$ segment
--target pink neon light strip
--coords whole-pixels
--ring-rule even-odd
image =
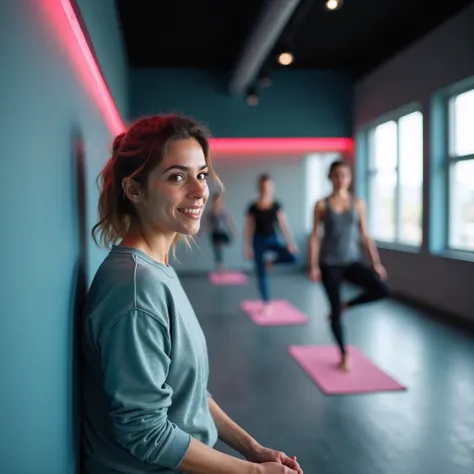
[[[76,54],[74,58],[77,63],[83,62],[78,65],[84,78],[89,86],[89,89],[102,112],[112,133],[117,134],[121,133],[124,129],[124,125],[98,66],[91,51],[72,6],[69,0],[60,0],[63,9],[73,34],[77,42],[81,54]],[[88,72],[89,78],[84,77]]]
[[[215,139],[211,139],[211,147],[213,154],[229,156],[232,155],[279,155],[304,154],[308,153],[329,151],[350,152],[353,147],[353,140],[349,138],[219,138]]]

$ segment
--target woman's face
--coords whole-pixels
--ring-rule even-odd
[[[161,233],[179,233],[189,235],[194,235],[199,231],[201,218],[209,193],[207,182],[208,168],[203,150],[197,141],[192,138],[177,140],[171,143],[167,154],[157,166],[153,169],[148,178],[146,193],[141,199],[139,211],[141,219],[145,219],[150,226]]]
[[[273,196],[274,190],[274,184],[271,179],[267,179],[259,183],[259,191],[261,196],[265,198],[270,198]]]
[[[330,179],[332,183],[334,190],[338,191],[343,190],[348,190],[351,184],[352,177],[350,169],[344,165],[340,165],[333,169],[330,175]]]

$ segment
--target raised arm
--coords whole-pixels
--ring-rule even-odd
[[[315,205],[313,213],[313,222],[312,231],[309,238],[309,275],[310,279],[314,281],[319,279],[319,247],[320,245],[319,240],[319,236],[320,226],[324,215],[325,209],[325,200],[319,200]]]
[[[277,214],[278,224],[281,230],[289,250],[293,253],[296,251],[296,247],[293,241],[289,227],[287,219],[286,214],[282,209],[278,209]]]
[[[251,260],[253,257],[252,245],[252,241],[254,230],[255,223],[254,220],[254,216],[252,212],[252,207],[250,207],[247,212],[245,221],[244,240],[244,252],[247,259]]]
[[[236,237],[237,237],[238,233],[237,228],[233,219],[230,213],[226,213],[227,222],[230,230],[233,236]]]

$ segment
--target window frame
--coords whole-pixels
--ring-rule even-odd
[[[453,127],[454,118],[452,115],[453,101],[457,96],[470,91],[474,91],[474,84],[470,83],[458,88],[455,88],[445,95],[444,107],[445,125],[446,129],[445,134],[444,154],[445,198],[445,204],[444,208],[446,219],[446,226],[447,226],[444,245],[444,251],[455,255],[474,256],[474,249],[468,249],[460,247],[451,246],[452,218],[451,203],[452,183],[455,164],[464,161],[474,161],[474,153],[466,155],[455,155],[452,151],[452,138],[454,133],[455,125]]]
[[[375,176],[377,172],[373,164],[373,139],[375,128],[380,125],[391,121],[395,121],[397,126],[397,138],[396,171],[395,206],[395,240],[389,241],[374,239],[377,247],[398,250],[415,253],[419,253],[423,247],[425,239],[423,225],[424,202],[423,198],[424,180],[425,175],[424,170],[424,152],[425,146],[423,138],[422,157],[422,175],[421,202],[422,206],[421,223],[421,240],[419,244],[411,244],[400,241],[401,229],[401,201],[400,178],[400,133],[399,120],[405,116],[418,111],[422,117],[422,134],[424,134],[425,118],[421,104],[418,102],[413,102],[381,116],[369,123],[364,127],[366,131],[366,142],[367,146],[365,175],[366,185],[367,206],[370,210],[371,202],[371,181]],[[371,226],[370,219],[372,218],[368,212],[369,227]]]
[[[331,190],[330,182],[327,175],[331,163],[337,160],[343,159],[343,154],[339,152],[328,151],[326,152],[319,152],[311,153],[305,156],[305,196],[304,200],[306,204],[305,213],[305,231],[311,234],[313,227],[313,219],[314,209],[316,202],[330,194]],[[311,166],[315,163],[319,164],[316,171],[320,171],[316,177],[310,172],[315,170]],[[310,190],[314,191],[316,188],[317,192],[311,192]]]

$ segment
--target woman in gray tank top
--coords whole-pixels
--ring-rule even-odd
[[[360,304],[372,302],[389,296],[390,290],[386,283],[386,272],[381,263],[375,244],[368,234],[363,200],[355,197],[349,192],[352,176],[348,164],[343,161],[336,161],[330,166],[329,177],[334,189],[330,196],[317,202],[314,211],[313,230],[310,239],[310,279],[314,281],[321,279],[331,307],[330,319],[332,332],[341,354],[339,368],[346,371],[350,369],[350,361],[347,353],[341,317],[343,310]],[[341,302],[340,287],[344,279],[364,288],[362,294],[346,302]],[[371,261],[370,266],[363,261],[361,246],[365,247]],[[319,233],[321,224],[324,229],[324,236],[320,240]]]

